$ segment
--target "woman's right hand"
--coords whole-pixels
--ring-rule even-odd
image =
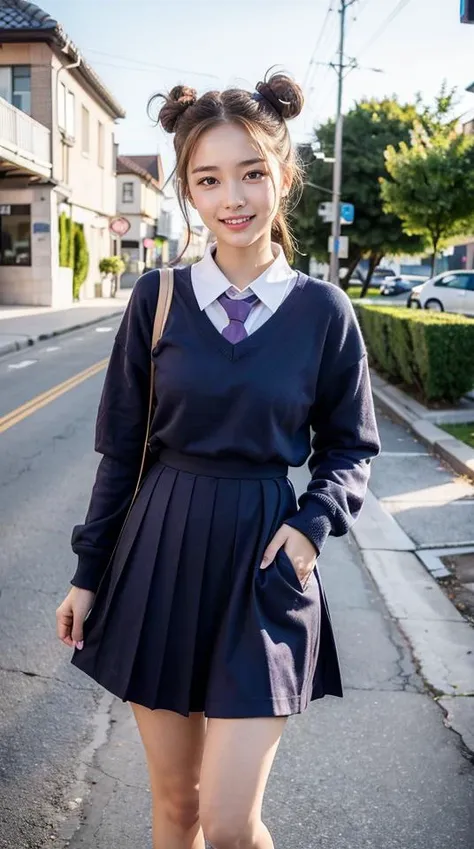
[[[91,591],[73,586],[64,600],[56,611],[56,628],[58,638],[68,646],[82,649],[83,645],[83,623],[86,616],[91,608],[95,597],[95,593]]]

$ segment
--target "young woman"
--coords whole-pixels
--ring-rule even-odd
[[[146,474],[108,569],[104,572],[135,489],[146,427],[152,327],[160,282],[156,269],[139,277],[115,339],[98,412],[95,449],[102,454],[85,523],[74,528],[71,545],[80,558],[70,592],[57,611],[58,637],[74,649],[72,663],[132,707],[144,745],[152,784],[154,849],[204,849],[204,835],[215,849],[270,849],[275,844],[260,817],[264,790],[286,720],[326,694],[342,696],[339,663],[317,559],[328,536],[346,534],[362,507],[372,458],[379,452],[365,348],[349,299],[340,289],[291,269],[293,249],[286,217],[292,194],[301,184],[301,173],[285,121],[299,114],[304,103],[300,87],[285,74],[274,74],[252,92],[236,89],[197,95],[194,90],[178,85],[167,96],[158,116],[164,129],[175,134],[177,193],[189,227],[187,203],[194,207],[216,239],[199,262],[175,270],[174,295],[162,338],[154,348],[156,404],[149,441],[154,461]],[[303,465],[309,456],[310,483],[297,502],[287,467]]]

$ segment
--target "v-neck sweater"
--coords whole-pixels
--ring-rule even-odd
[[[165,447],[188,455],[286,468],[304,465],[309,456],[310,482],[298,499],[298,510],[284,522],[306,535],[320,553],[329,534],[339,536],[347,532],[359,514],[366,492],[371,460],[380,451],[365,346],[350,299],[337,287],[299,272],[295,285],[272,316],[249,336],[234,344],[222,336],[196,301],[189,267],[175,269],[174,295],[163,335],[153,350],[156,400],[149,441],[151,452],[158,454]],[[114,341],[100,400],[96,424],[95,451],[102,453],[85,521],[72,529],[72,548],[80,560],[71,583],[95,591],[113,549],[136,485],[144,442],[148,404],[151,338],[159,287],[159,272],[155,270],[143,274],[137,281]]]

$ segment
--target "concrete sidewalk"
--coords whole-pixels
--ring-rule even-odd
[[[101,322],[117,315],[121,315],[127,306],[132,289],[120,290],[115,298],[92,299],[81,301],[66,309],[57,309],[45,307],[14,307],[0,305],[0,357],[29,347],[44,339],[50,338]]]
[[[373,464],[369,493],[361,515],[352,532],[366,567],[380,591],[389,610],[410,645],[416,665],[433,696],[444,712],[446,725],[458,732],[468,750],[474,753],[474,629],[468,611],[474,611],[474,588],[471,559],[474,553],[474,486],[466,475],[459,475],[427,448],[426,441],[416,437],[408,425],[394,421],[379,404],[377,414],[383,449],[381,455]],[[453,571],[450,562],[454,554],[456,560],[470,567]]]

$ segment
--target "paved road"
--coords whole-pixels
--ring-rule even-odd
[[[54,637],[54,610],[66,591],[74,565],[69,546],[71,526],[83,518],[98,457],[92,452],[94,419],[104,372],[98,373],[3,433],[0,457],[0,509],[2,517],[2,544],[0,548],[0,778],[1,786],[0,849],[42,849],[46,846],[65,846],[69,836],[71,849],[150,849],[149,801],[143,755],[127,705],[107,695],[69,664],[69,652]],[[280,849],[369,849],[472,849],[474,829],[474,769],[457,736],[443,725],[441,710],[427,694],[413,664],[409,650],[364,569],[352,539],[329,541],[321,565],[336,629],[345,683],[345,699],[328,698],[312,704],[304,715],[290,719],[279,750],[265,800],[264,816]],[[104,358],[109,351],[113,334],[104,325],[64,337],[54,345],[45,343],[0,361],[0,416]],[[293,479],[298,490],[306,484],[305,470],[294,470]],[[9,368],[29,360],[36,361],[19,369]],[[86,799],[84,813],[79,818],[80,800]]]

